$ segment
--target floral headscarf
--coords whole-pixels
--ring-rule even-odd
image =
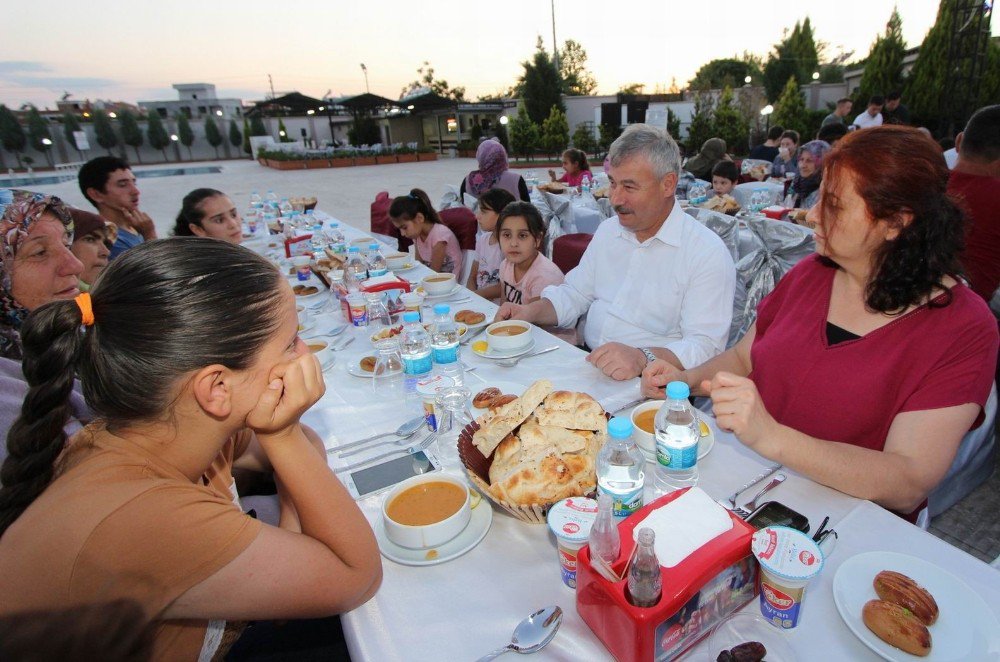
[[[800,174],[796,174],[791,184],[790,191],[795,197],[796,206],[805,202],[806,198],[819,189],[822,181],[822,165],[825,154],[829,152],[831,147],[826,141],[814,140],[804,144],[800,147],[799,154],[806,151],[814,157],[816,164],[816,170],[810,177],[804,177]]]
[[[41,214],[47,211],[55,215],[72,234],[73,224],[68,206],[56,197],[20,190],[0,190],[0,276],[0,356],[16,360],[22,359],[19,330],[29,311],[15,301],[12,292],[11,277],[17,252]]]
[[[504,172],[509,169],[508,156],[502,144],[494,138],[482,142],[477,149],[476,158],[479,165],[479,170],[473,172],[469,177],[469,192],[477,197],[494,186]]]

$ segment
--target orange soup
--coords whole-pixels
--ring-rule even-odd
[[[508,326],[503,326],[490,330],[490,335],[501,336],[513,336],[521,334],[527,331],[525,327],[513,325],[506,325]]]
[[[308,347],[311,352],[315,353],[324,350],[328,346],[324,343],[319,344],[309,344]]]
[[[437,277],[429,277],[425,279],[428,282],[440,282],[447,281],[451,279],[449,276],[441,276]]]
[[[467,498],[467,491],[451,482],[441,481],[434,481],[419,484],[405,490],[395,497],[387,506],[386,513],[394,521],[400,524],[411,526],[419,526],[431,524],[445,520],[459,511]]]
[[[653,408],[641,412],[634,416],[634,422],[637,427],[650,434],[655,434],[654,422],[655,416],[658,410]]]

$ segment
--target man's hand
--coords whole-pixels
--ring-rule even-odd
[[[639,349],[615,342],[605,344],[591,352],[587,357],[587,361],[591,363],[605,374],[613,379],[622,381],[638,377],[646,366],[647,360],[644,353]]]
[[[124,218],[128,224],[132,226],[145,240],[152,240],[157,238],[155,226],[149,215],[138,209],[119,208],[118,210]]]
[[[723,429],[733,432],[741,442],[752,448],[774,437],[774,431],[778,424],[766,409],[755,384],[750,379],[725,372],[720,372],[711,380],[705,380],[701,387],[710,394],[718,425]]]
[[[494,318],[494,322],[502,321],[510,319],[518,319],[526,321],[530,321],[523,317],[525,306],[508,302],[504,302],[499,308]]]
[[[660,399],[665,399],[665,385],[673,381],[686,381],[686,373],[664,359],[657,359],[648,365],[642,372],[642,395],[647,398]]]

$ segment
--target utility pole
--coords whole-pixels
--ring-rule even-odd
[[[558,43],[556,39],[554,0],[551,0],[552,27],[553,37],[553,59],[556,70],[559,71],[559,62]]]
[[[360,66],[364,74],[366,89],[366,93],[370,93],[367,72],[367,68],[365,64],[361,62]]]
[[[271,98],[272,100],[276,97],[273,84],[273,80],[271,74],[268,74],[269,85],[271,94]]]

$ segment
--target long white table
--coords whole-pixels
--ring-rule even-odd
[[[527,525],[496,509],[491,529],[479,545],[458,559],[430,567],[409,567],[383,558],[384,579],[378,593],[368,603],[342,616],[344,632],[354,661],[473,660],[508,641],[515,624],[534,610],[554,603],[562,606],[565,616],[559,633],[535,660],[611,660],[610,654],[575,611],[575,593],[561,582],[555,540],[544,525]],[[873,504],[845,495],[784,469],[788,479],[770,495],[808,517],[814,528],[827,515],[840,538],[821,576],[811,584],[800,626],[786,634],[787,641],[800,658],[878,660],[847,628],[837,613],[830,590],[837,567],[854,554],[876,550],[892,550],[919,556],[951,572],[976,589],[1000,617],[1000,572],[926,533]],[[337,365],[326,372],[328,389],[325,396],[303,419],[321,433],[329,447],[380,432],[390,431],[409,416],[399,406],[373,398],[370,381],[348,375],[345,366],[372,352],[366,329],[348,329],[357,339],[337,356]],[[538,347],[559,346],[558,351],[524,361],[518,368],[506,369],[463,349],[463,361],[477,369],[468,375],[469,388],[501,381],[528,384],[544,376],[559,388],[589,392],[611,412],[638,397],[638,380],[619,382],[608,379],[584,360],[585,352],[536,330]],[[717,440],[712,452],[699,462],[700,485],[712,498],[723,499],[771,463],[745,447],[733,435],[721,431],[711,423]],[[358,503],[373,525],[378,521],[382,496],[375,495]],[[709,651],[703,641],[687,659],[714,660],[719,651]],[[487,311],[496,306],[473,295],[472,301],[455,305]],[[419,267],[405,275],[417,280],[430,271]],[[464,476],[461,466],[452,465],[445,470]],[[330,465],[335,471],[342,461],[331,455]],[[346,232],[359,238],[363,233],[347,226]],[[743,610],[758,611],[756,599]],[[653,497],[651,486],[647,486],[646,501]]]

